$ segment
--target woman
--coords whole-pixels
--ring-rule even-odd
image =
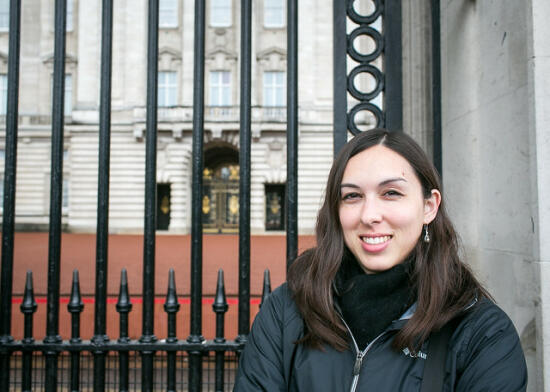
[[[525,361],[517,333],[507,315],[497,307],[458,255],[457,236],[446,213],[437,172],[420,147],[405,134],[376,129],[358,135],[344,147],[335,160],[329,175],[324,202],[319,212],[316,228],[317,247],[307,251],[296,259],[289,269],[287,282],[269,296],[255,320],[240,362],[234,391],[420,391],[430,351],[429,341],[445,324],[452,334],[444,343],[443,391],[524,391],[527,380]]]

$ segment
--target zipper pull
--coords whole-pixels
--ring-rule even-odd
[[[353,370],[353,376],[358,376],[361,370],[362,360],[363,356],[361,352],[359,354],[358,352],[356,359]]]

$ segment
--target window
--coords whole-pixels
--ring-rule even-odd
[[[159,5],[159,27],[164,28],[178,27],[178,0],[160,0]]]
[[[62,207],[63,209],[67,209],[69,206],[69,180],[64,178],[62,188],[63,186],[62,193]]]
[[[4,188],[4,177],[2,172],[0,175],[0,210],[4,209],[3,208]],[[0,164],[3,169],[5,164],[5,162],[4,164],[5,156],[5,152],[2,148],[2,150],[0,150]]]
[[[73,0],[67,0],[66,9],[66,31],[73,31],[74,26],[73,23],[73,11],[74,7]]]
[[[62,208],[66,210],[69,206],[69,183],[68,174],[65,169],[68,163],[69,154],[68,150],[64,149],[63,152],[63,164],[64,168],[63,172],[62,193]]]
[[[5,74],[0,74],[0,115],[5,115],[7,111],[7,75]]]
[[[271,107],[278,107],[285,106],[286,103],[285,98],[285,72],[275,71],[267,71],[269,72],[264,72],[263,81],[264,106]]]
[[[284,17],[284,4],[283,0],[265,0],[264,5],[264,27],[283,27],[285,22]]]
[[[165,71],[159,72],[158,79],[158,106],[162,107],[175,106],[177,103],[177,89],[176,72]]]
[[[265,184],[266,205],[265,224],[266,230],[284,230],[284,216],[285,184]]]
[[[217,27],[226,27],[231,25],[231,18],[232,14],[231,5],[231,0],[211,0],[210,5],[210,25]]]
[[[229,71],[210,71],[210,106],[231,106],[231,75]]]
[[[69,117],[72,113],[72,76],[71,74],[66,74],[65,77],[65,85],[64,106],[64,115]]]
[[[157,230],[168,230],[170,223],[170,191],[171,183],[157,183],[157,200],[156,204],[157,208]]]
[[[0,0],[0,31],[7,31],[9,28],[9,0]]]
[[[70,116],[72,113],[72,75],[70,74],[65,74],[64,98],[64,116]],[[53,78],[53,74],[52,77],[51,89],[52,93],[52,102],[53,100],[53,84],[54,86]]]

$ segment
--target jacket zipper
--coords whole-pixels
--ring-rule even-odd
[[[350,392],[355,392],[357,387],[362,365],[362,360],[373,345],[379,338],[385,334],[385,331],[380,334],[368,344],[366,348],[362,351],[360,351],[355,339],[351,330],[343,318],[341,318],[349,333],[352,339],[353,344],[357,354],[353,369],[353,377]]]

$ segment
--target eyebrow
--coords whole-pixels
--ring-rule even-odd
[[[393,182],[407,182],[407,180],[405,178],[401,177],[398,177],[394,178],[390,178],[380,182],[378,186],[383,186]],[[340,186],[340,188],[348,187],[353,188],[360,188],[358,185],[350,183],[342,183]]]

